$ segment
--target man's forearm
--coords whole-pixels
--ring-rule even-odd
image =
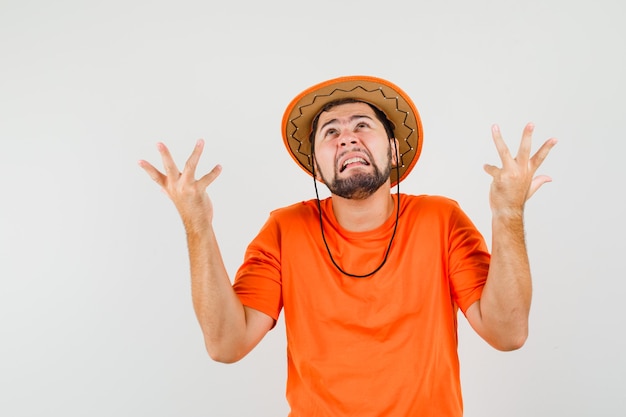
[[[531,301],[532,289],[530,270],[524,235],[523,214],[519,213],[502,215],[494,214],[492,222],[492,257],[487,281],[480,302],[482,321],[492,343],[504,350],[518,349],[525,342],[528,331],[528,319]]]
[[[190,262],[192,297],[195,313],[203,333],[207,350],[210,355],[214,360],[228,362],[238,358],[245,342],[246,326],[245,310],[233,289],[221,256],[218,244],[212,227],[208,227],[204,230],[188,232],[187,238]]]

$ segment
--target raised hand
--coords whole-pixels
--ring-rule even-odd
[[[502,137],[500,130],[497,125],[492,126],[492,136],[502,163],[502,168],[487,164],[483,167],[487,173],[493,177],[490,193],[490,204],[494,215],[522,215],[525,203],[544,183],[552,181],[550,177],[545,175],[534,176],[537,170],[558,140],[552,138],[548,139],[534,155],[530,156],[532,137],[534,127],[533,123],[528,123],[524,128],[520,145],[516,157],[512,156]]]
[[[213,214],[213,207],[210,199],[206,191],[207,187],[221,174],[221,166],[217,165],[208,173],[196,181],[195,176],[196,168],[204,147],[204,142],[201,138],[196,144],[181,173],[176,165],[167,147],[162,143],[157,143],[157,148],[161,155],[165,173],[161,172],[148,162],[140,159],[139,164],[173,201],[182,219],[188,233],[194,231],[201,230],[211,225]]]

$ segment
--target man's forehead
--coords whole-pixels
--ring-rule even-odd
[[[367,116],[371,118],[375,118],[375,114],[372,108],[367,103],[361,102],[356,102],[352,103],[345,103],[337,105],[319,115],[319,125],[323,125],[330,120],[342,118],[350,118],[356,115],[360,115]]]

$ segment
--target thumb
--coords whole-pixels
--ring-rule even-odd
[[[496,176],[500,168],[497,167],[492,165],[486,164],[484,164],[483,167],[484,171],[488,174],[493,177],[497,177]]]
[[[220,165],[216,165],[210,172],[206,174],[198,180],[198,182],[199,186],[203,189],[205,189],[221,174],[222,170],[222,166]]]
[[[552,181],[552,178],[546,175],[540,175],[532,179],[532,181],[526,198],[526,200],[530,199],[535,192],[544,184]]]

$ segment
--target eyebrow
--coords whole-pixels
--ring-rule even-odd
[[[353,121],[360,118],[366,118],[373,121],[372,117],[371,117],[367,115],[354,115],[350,117],[349,121]],[[338,119],[334,118],[336,119],[332,119],[323,124],[319,129],[320,132],[327,126],[338,121]]]

